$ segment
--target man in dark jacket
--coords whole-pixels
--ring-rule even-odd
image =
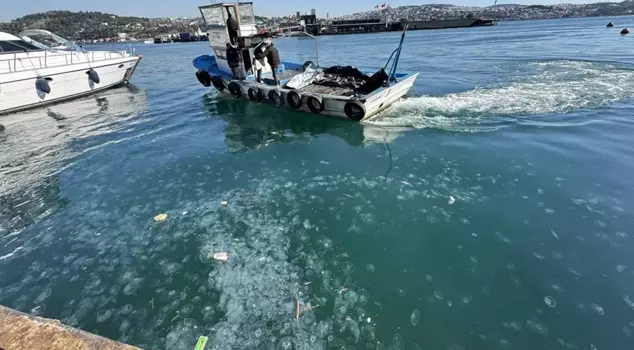
[[[265,44],[263,43],[261,44],[255,48],[254,53],[254,60],[253,64],[256,71],[256,75],[257,81],[258,83],[262,83],[261,77],[262,71],[266,65],[266,52]]]
[[[241,79],[240,68],[239,70],[240,64],[240,55],[238,50],[234,46],[229,43],[226,43],[227,50],[226,51],[226,57],[228,64],[231,69],[232,73],[234,79]]]
[[[229,7],[226,7],[226,8],[228,14],[228,18],[226,22],[228,32],[231,44],[236,44],[237,42],[238,34],[238,30],[239,28],[237,22],[232,16],[232,15],[229,10]]]
[[[280,63],[280,58],[278,50],[275,48],[273,42],[270,42],[270,43],[266,50],[266,55],[268,62],[272,69],[272,72],[275,83],[275,85],[278,85],[279,83],[276,76],[277,70],[279,68],[281,61]]]

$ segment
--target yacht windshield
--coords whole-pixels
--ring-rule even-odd
[[[5,40],[0,42],[0,52],[19,52],[35,50],[39,50],[38,46],[33,45],[21,40]]]

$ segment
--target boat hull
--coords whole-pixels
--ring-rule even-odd
[[[231,80],[219,75],[225,88],[217,89],[222,93],[236,98],[229,90],[229,84],[234,82],[240,87],[241,93],[240,99],[246,100],[252,103],[271,103],[279,107],[297,111],[331,116],[356,121],[361,121],[369,119],[387,108],[407,94],[417,78],[418,73],[405,76],[398,81],[374,93],[357,99],[352,97],[324,94],[302,94],[301,89],[299,92],[302,97],[302,102],[300,108],[293,108],[288,103],[288,94],[295,90],[278,87],[273,85],[257,84],[253,81],[247,80]],[[357,101],[363,105],[365,112],[363,116],[359,119],[349,117],[346,113],[346,104],[351,101]],[[323,110],[317,113],[309,108],[307,102],[308,96],[315,96],[320,98],[323,103]],[[277,104],[268,98],[269,94],[273,90],[278,90],[281,94],[283,103]],[[251,87],[257,87],[260,94],[260,101],[250,98],[248,92]]]
[[[19,71],[2,74],[0,78],[0,115],[43,106],[85,96],[126,83],[132,76],[143,56],[128,56],[114,59],[95,62],[83,62],[75,64]],[[44,93],[36,87],[38,77],[47,78],[50,89],[50,93]],[[95,71],[99,78],[99,83],[94,82],[87,73],[91,69]]]

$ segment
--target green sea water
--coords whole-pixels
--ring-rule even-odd
[[[135,46],[145,56],[130,85],[72,102],[0,117],[0,260],[0,304],[148,349],[193,349],[201,335],[209,337],[205,349],[631,349],[634,326],[633,194],[634,152],[632,38],[618,35],[619,27],[633,24],[633,17],[502,23],[496,27],[409,32],[399,68],[421,73],[407,98],[363,125],[225,98],[197,83],[191,60],[210,51],[206,43]],[[399,33],[319,37],[323,64],[352,64],[367,70],[381,66],[398,43]],[[279,39],[275,43],[284,59],[312,60],[313,40]],[[228,251],[228,262],[216,261],[208,255]],[[152,220],[160,212],[169,215],[163,223]],[[604,28],[611,19],[618,28]]]

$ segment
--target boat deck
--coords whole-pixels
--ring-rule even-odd
[[[312,84],[304,87],[298,90],[305,93],[318,94],[336,95],[343,96],[350,96],[354,94],[354,90],[350,88],[327,86]],[[288,69],[281,73],[276,76],[280,82],[280,85],[283,86],[287,81],[291,79],[295,76],[302,73],[297,70]],[[273,86],[275,83],[273,79],[272,73],[268,72],[262,74],[262,79],[264,84]]]
[[[301,92],[306,92],[314,94],[323,94],[343,96],[351,96],[354,94],[354,90],[347,88],[338,87],[326,86],[312,84],[300,89]]]
[[[296,70],[290,70],[286,69],[283,73],[279,73],[277,74],[277,78],[283,86],[283,84],[284,84],[295,76],[299,74],[301,74],[301,72]],[[262,73],[262,79],[265,84],[270,85],[275,85],[273,78],[272,72]]]

